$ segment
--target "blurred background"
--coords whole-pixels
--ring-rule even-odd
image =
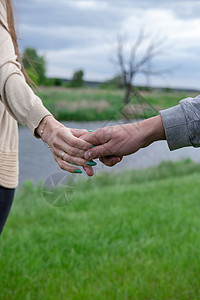
[[[19,35],[19,42],[24,64],[28,74],[38,87],[36,92],[41,98],[45,106],[53,113],[55,117],[67,126],[77,128],[95,129],[99,127],[138,120],[158,114],[159,110],[178,104],[180,100],[189,96],[193,97],[199,94],[200,60],[198,56],[200,45],[199,17],[200,5],[197,1],[111,1],[86,0],[68,1],[32,0],[27,2],[15,1],[16,12]],[[40,141],[34,139],[28,129],[20,127],[20,182],[29,179],[36,181],[40,179],[44,180],[48,174],[58,171],[57,165],[51,158],[51,154]],[[159,142],[146,149],[141,150],[130,158],[125,158],[122,163],[111,170],[100,164],[98,170],[115,171],[137,168],[143,168],[153,165],[157,165],[164,160],[177,160],[189,157],[194,160],[200,161],[199,150],[188,148],[170,152],[166,142]],[[32,153],[32,161],[29,154]]]

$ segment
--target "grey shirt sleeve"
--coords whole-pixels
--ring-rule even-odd
[[[178,105],[168,109],[160,111],[160,114],[162,119],[166,137],[170,150],[174,150],[182,147],[191,146],[196,147],[200,147],[200,95],[194,98],[187,98],[180,101]]]

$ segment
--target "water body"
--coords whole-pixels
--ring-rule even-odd
[[[19,135],[20,143],[19,150],[20,172],[20,186],[23,181],[32,180],[36,185],[40,180],[44,181],[51,175],[58,173],[66,173],[59,168],[52,155],[50,150],[45,145],[41,139],[34,138],[30,130],[24,127],[19,127]],[[200,149],[191,147],[182,148],[174,151],[170,151],[165,140],[154,143],[148,147],[140,150],[136,153],[127,157],[124,157],[121,163],[112,168],[106,167],[100,161],[95,168],[95,173],[102,172],[119,172],[127,170],[144,168],[157,165],[164,161],[173,161],[190,158],[196,162],[200,162]],[[117,121],[103,122],[96,121],[98,122],[63,122],[64,125],[71,128],[84,128],[88,130],[94,130],[94,129],[110,125],[115,125],[121,123]],[[72,176],[84,176],[76,174]],[[68,172],[69,176],[71,176]]]

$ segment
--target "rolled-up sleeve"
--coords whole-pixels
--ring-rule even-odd
[[[181,100],[177,106],[165,110],[159,111],[162,119],[166,137],[170,150],[174,150],[182,147],[191,146],[196,147],[200,147],[200,96],[193,98],[188,98]]]
[[[30,130],[34,133],[39,124],[44,117],[51,114],[43,105],[41,99],[35,95],[33,91],[26,82],[23,74],[21,71],[21,66],[17,59],[17,58],[11,36],[5,28],[8,28],[6,15],[6,11],[1,0],[0,5],[0,17],[2,22],[4,25],[3,27],[0,23],[0,92],[1,100],[4,104],[8,112],[21,124],[30,128]]]

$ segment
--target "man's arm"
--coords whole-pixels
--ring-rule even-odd
[[[132,123],[121,125],[112,126],[98,129],[92,132],[89,132],[80,137],[96,146],[91,149],[85,153],[85,158],[87,159],[103,157],[108,156],[119,156],[119,157],[127,155],[134,153],[140,149],[146,147],[155,141],[161,140],[165,140],[165,133],[161,117],[160,115],[136,123]]]
[[[188,146],[199,147],[200,145],[200,96],[193,98],[187,98],[180,101],[179,105],[173,107],[160,112],[162,119],[165,131],[166,137],[170,150],[174,150],[179,148]]]
[[[85,153],[85,159],[92,158],[102,157],[110,155],[114,155],[121,156],[128,155],[137,151],[141,148],[143,148],[158,140],[167,140],[170,150],[174,150],[179,148],[188,146],[199,147],[200,145],[200,96],[193,98],[187,98],[180,101],[179,105],[173,107],[165,110],[160,111],[160,115],[152,118],[147,119],[137,123],[128,124],[117,126],[115,126],[99,129],[91,133],[84,134],[83,138],[98,147],[91,149]]]

